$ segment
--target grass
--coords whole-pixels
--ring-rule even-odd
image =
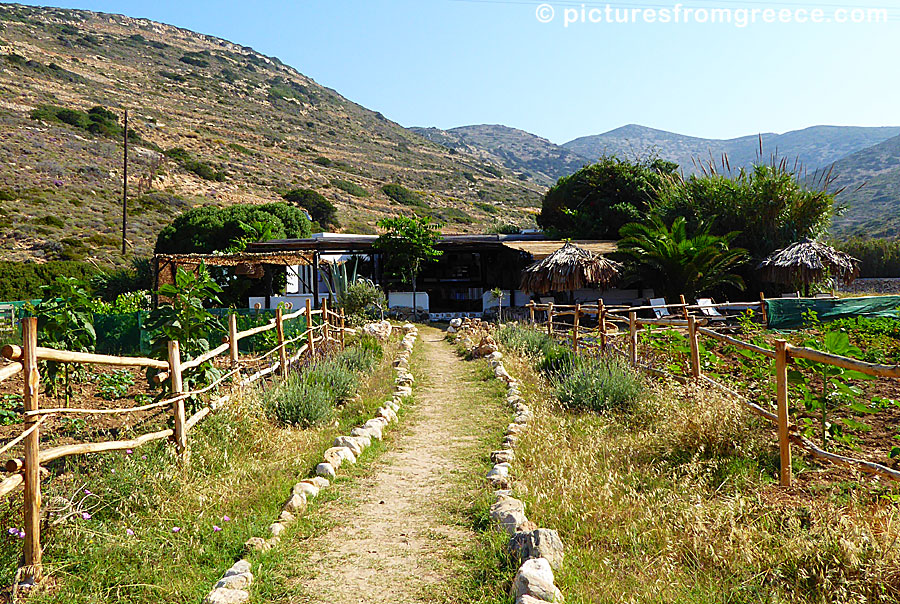
[[[242,554],[243,544],[250,536],[265,536],[295,482],[310,473],[334,437],[369,419],[392,389],[393,372],[386,360],[373,370],[360,386],[361,395],[336,410],[334,423],[313,429],[280,428],[271,422],[260,400],[260,394],[249,391],[245,397],[201,422],[190,435],[192,462],[186,470],[176,465],[172,447],[166,444],[148,445],[129,454],[107,454],[68,458],[61,466],[52,468],[57,477],[47,485],[44,500],[48,509],[67,507],[76,514],[71,520],[44,532],[46,580],[29,601],[36,602],[94,603],[114,601],[132,603],[200,601],[224,571]],[[4,534],[0,555],[3,584],[11,584],[22,543]],[[4,526],[15,526],[19,512],[10,508],[8,498],[0,509]],[[263,578],[269,561],[283,554],[278,547],[270,553],[259,555]],[[300,531],[316,519],[304,516],[290,531]],[[375,455],[381,445],[375,445],[367,455]],[[335,489],[325,489],[323,498],[328,498]]]
[[[778,469],[774,434],[735,402],[697,387],[654,382],[648,395],[627,412],[598,414],[563,410],[545,380],[533,369],[533,361],[507,354],[506,367],[523,382],[523,395],[536,413],[532,427],[518,447],[514,464],[514,492],[526,501],[529,518],[543,527],[556,528],[567,548],[565,565],[555,574],[568,603],[633,602],[735,603],[766,602],[896,602],[900,596],[900,550],[896,543],[900,535],[896,487],[865,490],[851,478],[847,483],[812,489],[781,490],[774,481]],[[481,556],[499,558],[502,541]]]

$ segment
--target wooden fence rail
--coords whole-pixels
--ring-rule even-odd
[[[780,485],[787,487],[792,485],[791,462],[791,445],[799,446],[814,456],[874,474],[900,481],[900,472],[878,463],[843,456],[822,450],[801,435],[789,417],[789,395],[788,368],[794,358],[798,358],[855,371],[874,377],[900,378],[900,365],[873,364],[805,347],[794,346],[782,339],[775,340],[775,350],[750,343],[706,327],[707,317],[693,315],[691,311],[703,311],[711,306],[687,305],[682,297],[682,303],[656,306],[609,307],[600,302],[594,304],[561,305],[532,303],[528,305],[531,323],[537,328],[546,327],[548,335],[570,341],[574,354],[587,349],[613,350],[626,357],[631,365],[653,374],[675,378],[684,383],[685,379],[638,362],[638,332],[643,325],[686,331],[690,347],[690,378],[702,381],[735,397],[752,412],[777,424],[780,456]],[[776,409],[773,413],[701,372],[699,336],[705,336],[752,352],[775,361]],[[683,318],[638,318],[639,311],[656,310],[663,307],[681,309]],[[712,308],[760,307],[764,323],[766,321],[764,297],[760,296],[760,302],[712,304]],[[598,315],[598,326],[597,330],[587,330],[580,324],[580,317],[586,315]],[[627,351],[609,344],[609,337],[628,335]],[[628,324],[628,332],[610,332],[607,327],[612,320]],[[554,322],[554,317],[573,316],[571,325]],[[599,336],[599,345],[595,342],[586,343],[583,338],[589,335],[593,338]],[[545,313],[546,322],[536,321],[539,312]]]
[[[208,414],[230,400],[232,394],[226,392],[187,418],[185,404],[187,399],[209,392],[231,379],[240,389],[276,371],[283,375],[305,356],[315,356],[318,344],[336,343],[343,349],[347,328],[344,313],[329,309],[326,302],[321,310],[313,310],[308,300],[305,308],[286,315],[279,307],[275,317],[268,324],[238,332],[235,313],[228,316],[228,335],[221,345],[192,359],[182,361],[180,342],[168,342],[168,360],[82,353],[37,346],[37,318],[22,319],[23,344],[3,346],[0,355],[13,362],[0,369],[0,383],[22,372],[24,384],[24,432],[0,447],[0,455],[22,442],[24,455],[5,462],[4,467],[11,475],[0,481],[0,498],[24,485],[24,520],[25,530],[23,580],[39,581],[42,575],[40,529],[41,492],[40,483],[41,465],[68,456],[136,448],[151,442],[167,439],[174,440],[180,463],[189,463],[189,431]],[[171,397],[153,403],[122,409],[40,408],[40,361],[127,367],[148,367],[159,369],[157,383],[169,382]],[[126,440],[72,444],[40,450],[40,426],[48,417],[65,414],[123,414],[144,411],[161,407],[171,407],[175,427]],[[278,345],[267,353],[250,361],[259,362],[277,353],[279,360],[243,379],[238,379],[243,364],[238,351],[239,340],[272,330],[276,332]],[[230,370],[212,383],[194,391],[184,391],[184,374],[224,354],[228,355]],[[285,322],[305,317],[305,330],[292,339],[285,339]],[[288,355],[288,346],[301,340],[307,340],[293,355]],[[316,316],[321,318],[317,326],[312,319]]]

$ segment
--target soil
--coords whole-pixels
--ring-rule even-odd
[[[417,391],[414,411],[403,422],[412,422],[397,439],[392,449],[381,458],[371,476],[351,486],[346,498],[329,504],[323,511],[336,525],[328,533],[297,545],[309,551],[310,580],[298,579],[304,602],[326,602],[333,604],[434,601],[436,592],[444,589],[452,579],[462,550],[477,538],[472,530],[449,519],[451,500],[469,495],[478,488],[477,481],[464,478],[477,459],[486,453],[480,435],[486,431],[484,414],[471,406],[466,379],[472,370],[462,362],[436,329],[421,328],[427,375],[416,375],[416,379],[425,382]]]

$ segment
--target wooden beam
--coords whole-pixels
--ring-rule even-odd
[[[40,581],[42,574],[42,551],[40,537],[41,503],[40,466],[40,430],[36,428],[24,439],[24,528],[25,532],[24,555],[24,580]],[[24,407],[25,412],[39,410],[40,377],[38,367],[37,326],[37,318],[31,317],[22,320],[23,335]],[[24,428],[36,427],[37,418],[25,421]]]
[[[36,347],[35,352],[39,360],[60,362],[120,366],[152,367],[164,369],[168,368],[168,364],[164,361],[141,357],[124,357],[67,351],[41,347]],[[7,345],[0,352],[5,358],[15,361],[22,361],[25,354],[21,346]]]
[[[788,359],[788,342],[779,339],[775,341],[776,380],[779,444],[781,465],[780,478],[780,484],[784,487],[790,487],[792,483],[791,452],[790,445],[788,409],[788,374],[787,367]]]

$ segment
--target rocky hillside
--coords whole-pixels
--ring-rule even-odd
[[[185,208],[206,203],[267,202],[279,199],[280,190],[310,186],[336,202],[344,230],[372,233],[375,220],[404,210],[431,215],[446,223],[445,231],[480,231],[499,221],[531,224],[542,187],[492,162],[492,158],[435,144],[322,86],[282,62],[235,43],[143,19],[82,11],[0,5],[0,218],[3,259],[89,258],[117,263],[121,213],[122,164],[121,115],[128,108],[131,130],[129,185],[131,195],[128,237],[133,253],[148,254],[159,229]],[[390,200],[380,187],[394,182],[418,192],[424,202],[410,209]]]
[[[833,232],[838,235],[865,235],[875,237],[900,237],[900,135],[843,158],[835,163],[833,172],[836,176],[835,185],[843,187],[844,191],[838,197],[839,202],[847,208],[844,214],[835,220]]]
[[[525,131],[500,125],[477,125],[459,127],[448,130],[442,130],[434,128],[411,128],[414,132],[445,147],[480,157],[487,161],[506,167],[524,180],[530,180],[547,185],[554,184],[559,178],[573,173],[589,162],[586,158],[564,147],[555,144],[548,140]]]

